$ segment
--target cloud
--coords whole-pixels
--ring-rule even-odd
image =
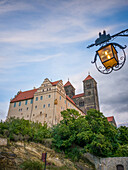
[[[0,120],[3,120],[3,122],[6,118],[9,106],[9,102],[0,102]]]
[[[19,11],[30,10],[34,9],[30,3],[26,3],[22,1],[23,2],[20,2],[12,0],[11,1],[7,0],[4,0],[0,2],[0,14],[11,13],[9,12]]]

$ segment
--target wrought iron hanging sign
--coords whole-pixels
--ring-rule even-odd
[[[104,74],[108,74],[112,72],[113,70],[116,71],[122,68],[126,60],[126,55],[124,50],[126,47],[125,45],[124,47],[117,43],[110,43],[108,42],[114,38],[114,37],[121,36],[128,36],[128,29],[125,30],[120,32],[112,36],[111,37],[109,33],[107,36],[105,31],[103,31],[103,34],[99,33],[99,38],[96,39],[95,43],[88,46],[87,48],[89,48],[95,46],[101,45],[101,46],[96,52],[94,60],[92,63],[95,63],[95,65],[98,71]]]

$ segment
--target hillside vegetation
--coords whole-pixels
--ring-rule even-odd
[[[61,112],[63,119],[60,123],[56,125],[51,128],[48,128],[46,122],[42,127],[41,123],[37,123],[31,122],[27,120],[21,119],[16,119],[12,118],[5,122],[0,121],[0,136],[8,138],[11,141],[23,141],[39,143],[43,143],[46,138],[52,138],[52,147],[55,151],[65,153],[67,157],[71,158],[72,160],[76,161],[80,159],[84,153],[88,152],[97,156],[102,157],[123,157],[128,156],[128,127],[122,126],[118,128],[115,127],[108,122],[106,117],[100,112],[96,110],[92,109],[88,111],[86,116],[81,116],[76,110],[72,109],[68,109]]]

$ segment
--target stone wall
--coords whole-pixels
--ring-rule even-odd
[[[7,144],[7,139],[5,138],[0,138],[0,146],[6,146]]]
[[[101,158],[97,157],[89,153],[84,154],[84,156],[91,162],[95,165],[96,169],[97,170],[117,170],[117,165],[123,165],[124,169],[124,170],[128,170],[128,157],[117,157]]]

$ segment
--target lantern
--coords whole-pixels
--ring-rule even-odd
[[[109,69],[118,65],[118,57],[117,52],[115,48],[112,43],[111,43],[107,45],[102,47],[97,51],[99,56],[102,63],[105,67],[107,69]]]

